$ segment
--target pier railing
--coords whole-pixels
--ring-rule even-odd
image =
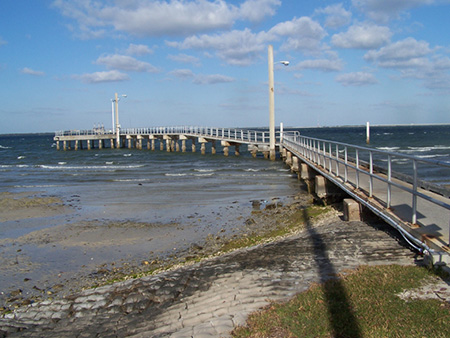
[[[128,128],[120,130],[120,135],[181,135],[181,134],[190,136],[207,137],[217,139],[231,140],[243,143],[269,143],[269,131],[265,130],[254,130],[231,128],[184,126],[179,126],[177,127],[162,127],[140,128]],[[111,130],[102,131],[94,130],[71,130],[69,131],[60,131],[55,133],[55,136],[85,136],[102,134],[103,135],[115,135]],[[277,141],[279,140],[279,132],[276,133]]]
[[[232,140],[243,143],[269,143],[269,131],[259,130],[254,130],[230,128],[183,126],[177,127],[164,127],[142,128],[138,128],[124,129],[120,131],[120,135],[178,135],[180,134],[192,136],[207,137],[217,139],[221,139]]]
[[[450,162],[438,161],[365,147],[303,136],[296,132],[283,134],[282,145],[299,155],[317,167],[331,178],[338,178],[341,182],[357,192],[362,192],[370,199],[375,200],[387,209],[393,209],[393,189],[410,195],[410,206],[409,219],[404,220],[413,224],[417,224],[417,220],[420,213],[418,201],[420,199],[450,211],[449,196],[449,191],[444,187],[420,178],[426,176],[433,170],[443,176],[450,177]],[[440,195],[426,193],[431,191]],[[424,209],[428,204],[422,203]]]

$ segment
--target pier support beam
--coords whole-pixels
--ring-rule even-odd
[[[206,154],[206,143],[208,142],[205,138],[201,137],[199,137],[198,140],[199,143],[201,143],[201,154],[204,155]]]
[[[155,151],[155,140],[152,136],[151,141],[151,150],[154,151]]]
[[[56,141],[56,148],[59,152],[60,148],[60,142],[58,141]]]
[[[110,148],[113,149],[114,149],[114,139],[111,139],[110,142]]]
[[[127,144],[129,150],[130,149],[132,148],[133,138],[132,136],[127,135],[126,137],[128,145]]]
[[[186,143],[187,137],[184,135],[180,135],[179,138],[181,141],[181,150],[183,153],[186,152]]]
[[[91,150],[92,147],[91,140],[87,140],[87,149],[90,150]]]
[[[166,135],[164,135],[163,138],[166,142],[166,150],[167,152],[171,152],[172,148],[172,138],[170,136]]]
[[[230,143],[226,141],[221,141],[221,144],[223,148],[224,156],[229,156],[229,149]]]
[[[66,151],[67,149],[67,142],[65,139],[63,142],[63,150]]]
[[[163,151],[164,149],[164,140],[163,139],[159,139],[160,145],[160,151]]]
[[[216,153],[216,142],[217,141],[213,140],[210,142],[212,143],[211,148],[211,152],[214,156]]]
[[[311,173],[311,170],[309,166],[305,163],[301,163],[300,166],[300,178],[304,180],[308,180],[313,179],[313,173]]]
[[[76,140],[74,142],[74,150],[77,151],[78,150],[79,142],[80,141]]]
[[[295,156],[293,156],[292,159],[292,164],[291,169],[293,172],[297,172],[298,174],[299,170],[299,158]]]
[[[292,153],[290,151],[286,151],[286,161],[285,161],[288,166],[291,166],[292,164]]]
[[[140,150],[142,150],[142,139],[143,139],[142,135],[137,135],[137,137],[136,141],[137,145],[136,147]]]
[[[240,156],[240,151],[239,144],[235,144],[235,156]]]
[[[192,139],[192,152],[195,153],[196,151],[196,140],[194,139]]]
[[[348,198],[343,200],[343,206],[344,220],[347,221],[360,221],[361,219],[361,209],[360,205],[357,201]]]
[[[253,158],[256,158],[257,157],[258,147],[257,145],[249,145],[248,147]]]

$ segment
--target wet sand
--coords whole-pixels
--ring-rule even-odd
[[[3,209],[0,224],[0,259],[3,263],[0,267],[0,306],[4,309],[22,305],[44,298],[67,295],[80,290],[112,281],[147,273],[170,266],[200,259],[217,253],[225,242],[234,239],[268,233],[283,225],[292,213],[311,204],[310,197],[303,191],[296,195],[270,201],[254,201],[236,202],[232,205],[212,206],[209,213],[200,214],[193,212],[171,223],[144,222],[140,219],[120,219],[117,214],[115,219],[83,217],[83,207],[74,196],[66,200],[40,192],[22,194],[0,193],[0,205]]]

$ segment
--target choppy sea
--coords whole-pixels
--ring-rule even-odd
[[[173,220],[174,208],[181,213],[207,207],[212,204],[225,204],[235,202],[248,203],[252,200],[266,200],[295,193],[298,186],[289,171],[280,161],[273,162],[258,158],[254,159],[244,149],[240,157],[223,157],[219,151],[216,155],[195,153],[168,153],[164,151],[155,151],[128,149],[114,149],[67,151],[57,151],[51,135],[0,135],[0,191],[18,192],[44,190],[50,194],[65,196],[78,194],[86,207],[122,205],[122,217],[145,218],[151,217],[162,222]],[[450,162],[450,125],[410,125],[406,126],[371,126],[371,141],[369,147],[435,160]],[[366,131],[365,127],[352,127],[296,128],[302,135],[366,146]],[[439,172],[432,173],[425,178],[438,184],[450,184],[450,174]],[[131,215],[127,215],[127,207],[134,204],[144,206],[139,214],[134,207]]]

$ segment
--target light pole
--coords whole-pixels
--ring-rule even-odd
[[[115,125],[116,143],[116,148],[120,148],[120,128],[118,110],[118,102],[120,99],[117,93],[115,93],[115,98],[112,100],[113,104],[113,112],[114,110],[114,103],[115,105]],[[124,94],[125,95],[120,95],[125,98],[128,96]],[[113,130],[114,128],[114,116],[113,118]]]
[[[270,139],[269,146],[269,152],[270,160],[276,160],[275,137],[275,121],[274,98],[274,69],[273,50],[273,46],[269,44],[268,49],[268,58],[269,92],[269,135]],[[280,61],[283,65],[288,66],[289,65],[289,61]]]

